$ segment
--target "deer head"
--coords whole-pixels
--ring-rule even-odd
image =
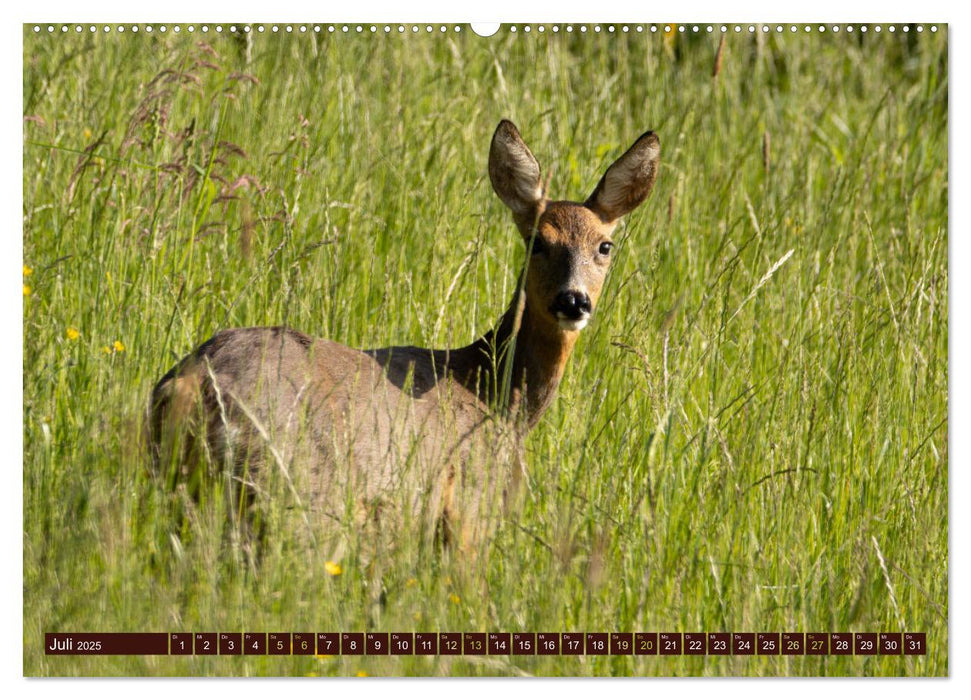
[[[614,244],[611,236],[620,219],[641,204],[651,192],[657,175],[660,148],[658,137],[652,132],[646,132],[616,161],[608,168],[593,192],[584,202],[552,201],[547,198],[538,163],[512,122],[503,120],[495,131],[490,149],[489,174],[495,192],[512,211],[515,222],[526,244],[529,255],[525,275],[526,304],[535,322],[564,333],[576,333],[588,323],[596,307],[611,260]]]

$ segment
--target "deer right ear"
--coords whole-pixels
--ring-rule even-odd
[[[500,198],[512,211],[518,228],[525,237],[531,235],[537,219],[542,212],[545,202],[539,164],[522,139],[515,125],[507,120],[502,120],[495,131],[490,148],[489,161],[489,175],[494,189]]]
[[[657,135],[650,131],[644,134],[616,161],[610,166],[595,189],[586,202],[586,206],[592,210],[605,222],[614,222],[640,205],[647,197],[653,188],[656,179],[659,162],[660,147]]]

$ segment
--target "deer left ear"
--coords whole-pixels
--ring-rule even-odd
[[[652,190],[656,179],[659,162],[660,148],[658,136],[653,132],[649,131],[644,134],[616,161],[610,166],[585,204],[605,222],[613,222],[637,208],[648,196]]]
[[[488,170],[493,187],[500,198],[513,212],[515,221],[523,236],[530,236],[538,218],[542,212],[546,201],[540,174],[540,166],[521,137],[519,131],[512,122],[504,119],[499,124],[494,134],[490,149]]]

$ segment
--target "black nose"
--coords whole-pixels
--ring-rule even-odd
[[[575,320],[587,315],[591,312],[591,302],[589,296],[585,293],[574,291],[567,291],[559,293],[550,308],[551,312],[558,317]]]

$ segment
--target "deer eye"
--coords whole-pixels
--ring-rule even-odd
[[[541,238],[535,236],[532,241],[531,255],[541,254],[545,252],[545,246]]]
[[[608,241],[600,243],[599,250],[600,255],[609,256],[614,244]]]

